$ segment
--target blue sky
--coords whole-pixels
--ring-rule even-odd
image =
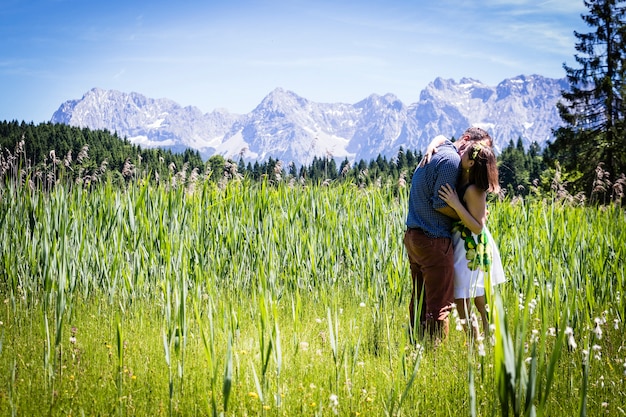
[[[393,93],[406,104],[418,101],[421,90],[438,76],[458,80],[463,77],[473,78],[494,86],[506,78],[534,74],[557,78],[564,77],[563,62],[575,67],[574,31],[589,32],[579,15],[586,12],[582,0],[386,0],[382,1],[360,0],[204,0],[150,0],[4,0],[0,12],[0,120],[14,120],[38,123],[48,121],[63,101],[79,98],[93,87],[140,93],[152,98],[169,98],[184,106],[193,105],[206,113],[222,107],[233,113],[250,113],[273,88],[281,87],[313,101],[355,103],[372,94]]]

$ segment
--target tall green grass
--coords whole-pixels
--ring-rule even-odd
[[[408,190],[394,185],[366,188],[343,185],[311,187],[230,182],[225,187],[202,181],[190,189],[132,181],[124,190],[107,183],[88,189],[58,186],[45,193],[8,183],[0,191],[0,292],[3,303],[0,315],[0,406],[1,415],[379,415],[575,415],[624,414],[626,345],[623,337],[626,216],[620,207],[588,208],[541,201],[493,203],[490,207],[489,226],[500,248],[508,281],[488,295],[494,332],[486,336],[484,352],[462,331],[452,331],[448,340],[437,348],[427,339],[414,344],[407,333],[410,270],[402,242]]]

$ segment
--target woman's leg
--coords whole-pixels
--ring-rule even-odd
[[[471,307],[469,299],[464,299],[460,298],[455,300],[456,307],[459,317],[459,319],[462,320],[463,326],[465,330],[467,330],[469,322],[470,311],[469,311]]]
[[[484,295],[480,296],[474,298],[474,303],[480,314],[482,320],[484,337],[489,337],[489,323],[487,315],[486,306],[486,299]]]

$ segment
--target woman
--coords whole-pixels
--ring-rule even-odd
[[[485,281],[489,281],[492,286],[504,282],[505,278],[498,249],[486,226],[487,207],[486,202],[487,192],[499,193],[498,173],[495,156],[491,148],[476,141],[462,154],[460,175],[456,190],[448,183],[440,189],[439,195],[458,215],[461,220],[454,224],[452,238],[455,254],[455,301],[460,318],[466,322],[472,297],[481,316],[484,333],[488,335],[489,326],[486,309],[485,288]]]

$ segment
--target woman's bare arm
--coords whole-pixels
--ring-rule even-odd
[[[449,206],[455,210],[463,224],[476,234],[481,234],[486,221],[486,192],[471,184],[465,192],[464,198],[466,206],[461,202],[455,189],[447,184],[438,191],[440,196]]]
[[[444,143],[448,139],[442,135],[438,135],[430,142],[428,146],[425,154],[421,162],[420,161],[420,166],[424,166],[425,164],[429,163],[432,156],[434,154],[437,152],[437,147]]]

